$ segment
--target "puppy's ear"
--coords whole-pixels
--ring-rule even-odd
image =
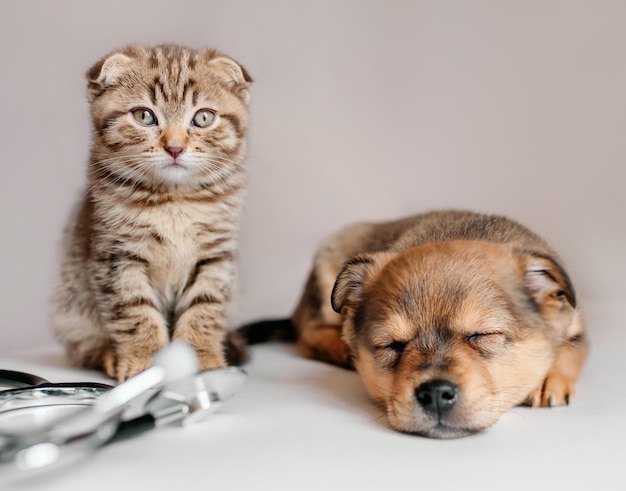
[[[574,289],[568,275],[555,259],[545,255],[534,252],[523,252],[523,257],[525,273],[524,277],[526,290],[538,307],[542,310],[549,308],[556,308],[561,309],[565,301],[571,308],[576,308],[576,298]]]
[[[550,326],[559,337],[566,337],[572,335],[580,323],[576,321],[577,313],[576,307],[577,303],[575,293],[571,282],[566,272],[559,264],[555,258],[535,252],[527,252],[522,255],[524,274],[523,280],[527,294],[544,321]]]
[[[343,307],[355,305],[359,303],[362,298],[363,286],[366,280],[382,269],[385,264],[391,259],[392,255],[382,252],[368,254],[364,253],[355,255],[346,262],[338,276],[333,289],[331,297],[331,302],[333,310],[338,313],[341,313]]]

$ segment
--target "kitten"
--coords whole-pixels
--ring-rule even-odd
[[[88,97],[93,125],[93,141],[88,172],[88,189],[75,211],[65,233],[60,285],[54,296],[53,330],[65,347],[71,361],[81,367],[101,369],[120,382],[149,367],[154,353],[172,340],[184,340],[197,350],[202,370],[225,365],[226,309],[234,287],[238,230],[247,179],[242,164],[246,145],[250,76],[240,64],[214,50],[195,50],[173,45],[150,47],[128,46],[101,59],[87,73]]]

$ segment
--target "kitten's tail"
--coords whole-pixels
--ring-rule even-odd
[[[239,327],[235,332],[242,336],[250,345],[270,341],[296,342],[297,338],[297,332],[295,327],[290,319],[271,319],[252,322]]]
[[[229,366],[240,366],[245,364],[249,360],[248,343],[245,337],[236,330],[226,332],[226,337],[223,346],[224,355]]]

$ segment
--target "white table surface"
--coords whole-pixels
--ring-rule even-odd
[[[184,428],[162,428],[105,447],[68,468],[5,483],[0,469],[0,490],[27,489],[64,490],[159,490],[163,489],[276,490],[389,490],[393,489],[532,490],[587,490],[626,489],[622,474],[626,459],[626,338],[624,317],[619,304],[588,304],[587,315],[593,349],[570,407],[547,409],[514,408],[489,430],[464,439],[441,441],[400,434],[387,428],[382,414],[371,405],[356,373],[300,358],[292,345],[274,343],[253,347],[252,360],[246,367],[250,377],[245,388],[208,421]],[[107,381],[96,373],[69,369],[60,350],[53,349],[0,358],[0,368],[32,372],[54,381]]]

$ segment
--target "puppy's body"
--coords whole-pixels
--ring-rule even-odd
[[[351,225],[328,239],[318,250],[310,276],[292,319],[297,332],[298,345],[305,356],[357,369],[373,399],[384,408],[393,429],[439,438],[458,437],[477,432],[493,424],[508,409],[523,402],[536,406],[567,405],[585,358],[587,347],[582,316],[571,284],[556,254],[542,239],[519,224],[502,217],[463,212],[432,212],[388,223]]]

